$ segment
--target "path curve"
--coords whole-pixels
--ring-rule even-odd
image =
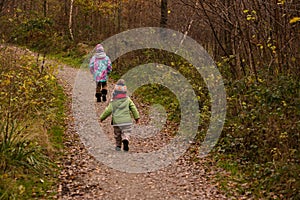
[[[72,91],[75,79],[78,69],[71,68],[67,66],[64,66],[59,69],[57,76],[59,80],[69,98],[68,104],[69,108],[67,121],[68,121],[64,139],[65,151],[61,164],[62,170],[59,176],[60,182],[58,186],[58,199],[66,200],[70,199],[74,200],[91,199],[116,200],[122,199],[129,200],[164,200],[168,199],[172,200],[187,199],[227,199],[224,194],[218,190],[217,183],[214,183],[214,177],[217,171],[209,169],[207,157],[197,162],[193,162],[191,156],[187,153],[185,154],[172,165],[158,171],[139,174],[132,174],[118,171],[110,168],[94,159],[86,150],[75,130],[74,119],[72,115],[71,104]],[[142,152],[159,148],[163,145],[170,139],[167,131],[155,136],[160,138],[156,144],[150,142],[137,139],[133,139],[131,143],[131,151]],[[109,123],[111,121],[106,119],[105,123],[101,124],[109,137],[113,142],[113,130]],[[97,114],[101,113],[108,103],[95,103]],[[142,112],[142,123],[147,123],[145,116],[144,110],[145,105],[137,104],[138,109]],[[111,91],[113,86],[110,81],[109,90]]]

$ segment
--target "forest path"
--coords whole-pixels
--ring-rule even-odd
[[[59,69],[58,77],[69,98],[69,104],[68,123],[64,138],[65,152],[61,163],[62,167],[62,171],[59,178],[60,182],[58,189],[58,199],[93,199],[116,200],[120,199],[141,200],[156,199],[154,200],[167,199],[175,200],[180,199],[226,199],[225,195],[217,189],[217,183],[213,182],[216,171],[210,169],[209,162],[206,158],[197,162],[192,162],[191,156],[187,153],[180,157],[176,162],[169,166],[158,171],[143,173],[126,173],[115,170],[96,160],[86,149],[76,131],[74,123],[74,117],[72,113],[72,91],[78,70],[65,66]],[[156,141],[161,144],[147,143],[142,141],[138,141],[133,138],[130,144],[130,151],[139,152],[163,145],[163,137]],[[113,130],[110,124],[110,120],[106,119],[101,125],[109,138],[113,141]],[[144,106],[135,101],[142,117],[140,123],[147,123],[145,116]],[[98,116],[108,103],[95,103]],[[109,81],[109,92],[110,94],[114,85]]]

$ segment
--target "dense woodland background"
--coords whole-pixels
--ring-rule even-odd
[[[203,45],[215,59],[225,58],[235,76],[239,78],[250,73],[257,73],[262,69],[267,68],[270,73],[284,72],[299,73],[295,65],[299,59],[299,1],[280,1],[276,0],[270,1],[235,1],[231,0],[195,1],[186,0],[140,1],[129,0],[101,1],[82,0],[64,1],[47,0],[41,1],[14,1],[2,0],[0,4],[1,28],[2,37],[4,41],[22,44],[28,44],[35,48],[66,47],[68,39],[90,44],[94,44],[106,38],[122,31],[138,27],[153,26],[161,26],[188,33],[188,35]]]
[[[300,199],[300,171],[300,81],[300,2],[295,0],[239,0],[146,0],[21,0],[0,0],[1,43],[25,46],[46,57],[55,55],[72,64],[80,63],[94,45],[113,35],[132,28],[153,26],[174,29],[190,36],[202,45],[214,59],[223,77],[227,93],[227,114],[226,123],[220,141],[212,156],[220,166],[231,172],[231,177],[220,177],[221,186],[230,194],[229,185],[235,185],[236,190],[260,198]],[[204,111],[198,139],[201,143],[201,135],[205,132],[209,118],[209,97],[199,74],[185,61],[167,52],[162,56],[151,50],[132,52],[114,63],[115,76],[118,77],[132,66],[156,60],[174,67],[190,79],[199,97],[199,104]],[[9,115],[19,109],[13,108],[11,98],[7,95],[15,92],[11,85],[12,80],[8,74],[15,68],[18,58],[8,55],[1,49],[1,116],[3,120],[1,134],[7,134],[11,128]],[[38,73],[32,71],[32,76],[51,80],[52,85],[54,79],[51,75],[51,71],[44,70],[43,65],[28,58],[27,61],[38,69]],[[10,171],[8,161],[0,166],[2,179]],[[169,110],[175,113],[180,108],[173,105]],[[28,107],[37,105],[29,102]],[[1,135],[2,146],[5,140]],[[3,192],[6,188],[0,184]],[[18,99],[25,102],[29,99]],[[2,157],[6,155],[2,151]]]

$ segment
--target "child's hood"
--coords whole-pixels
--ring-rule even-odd
[[[105,52],[101,52],[99,53],[95,53],[95,57],[98,58],[102,59],[106,57],[106,53]]]

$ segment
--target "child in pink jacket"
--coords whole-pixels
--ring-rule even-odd
[[[107,99],[106,97],[107,93],[107,86],[108,76],[112,70],[112,66],[110,58],[107,56],[102,45],[98,44],[95,48],[95,53],[91,59],[90,60],[89,65],[90,71],[93,75],[93,77],[96,83],[96,93],[95,95],[97,99],[97,102],[101,102],[101,99],[104,103]]]

